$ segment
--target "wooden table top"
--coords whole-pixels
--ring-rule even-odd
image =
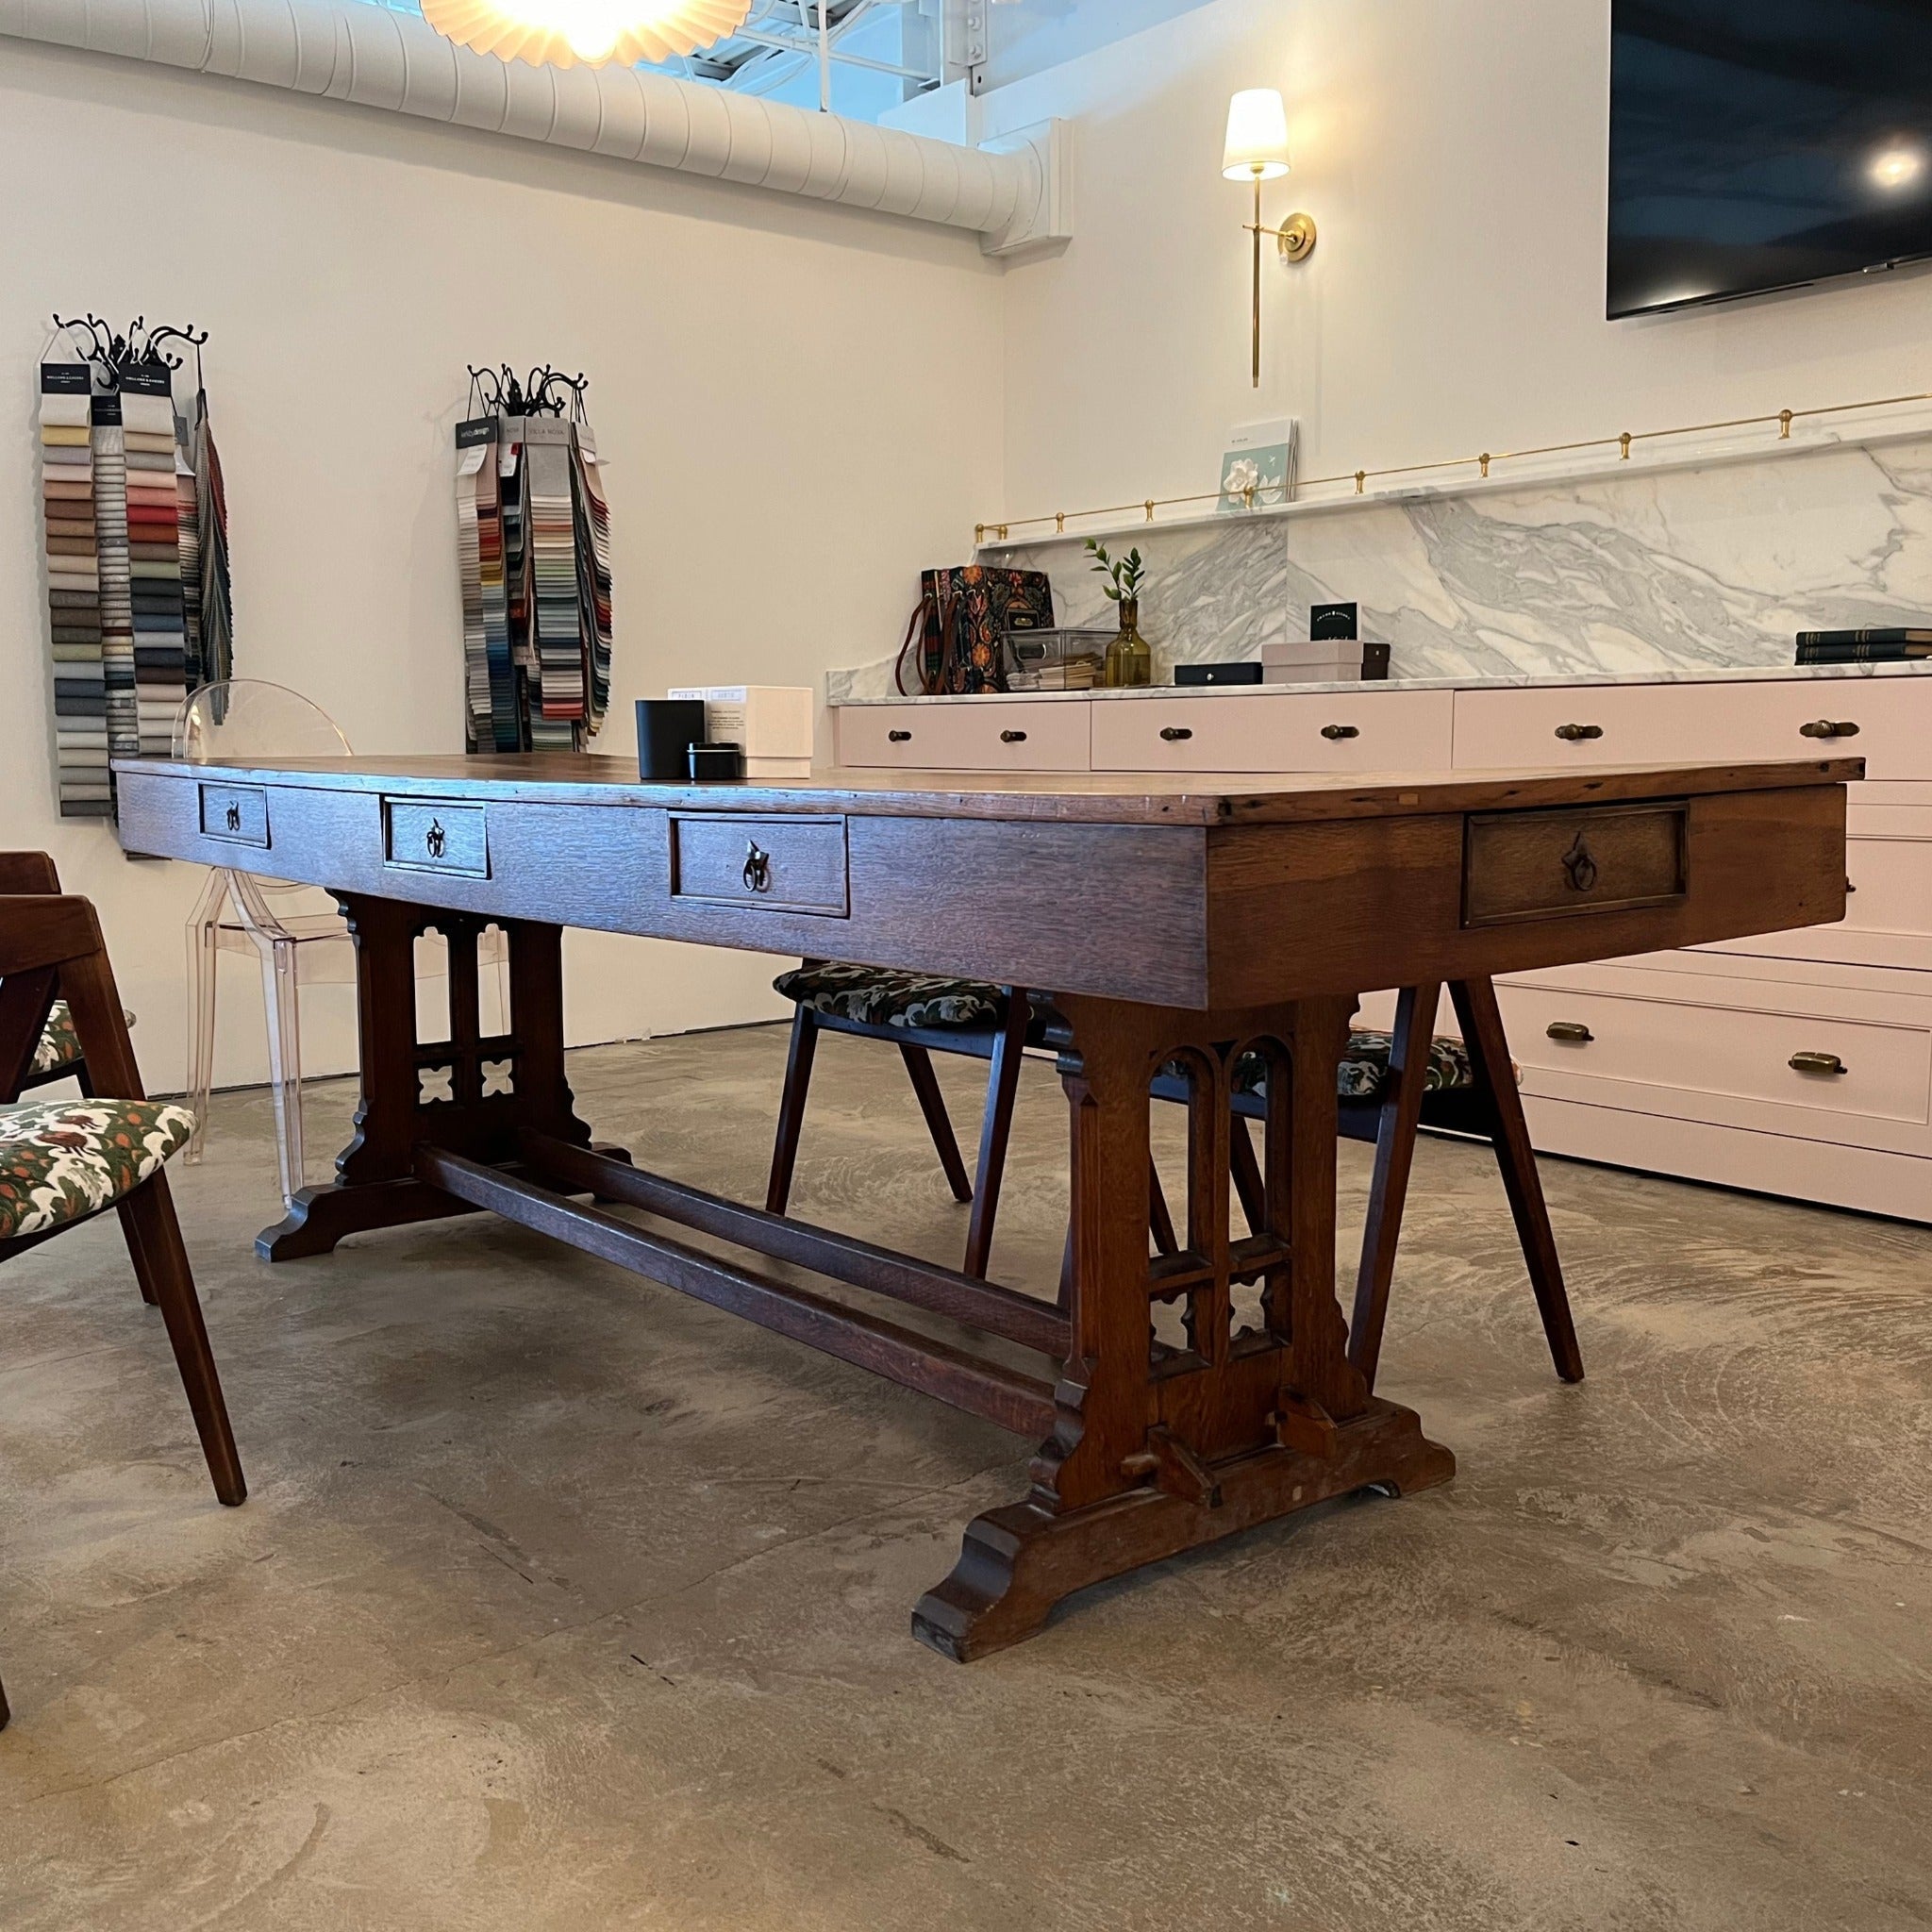
[[[631,758],[543,751],[525,755],[367,757],[198,763],[140,757],[114,760],[118,772],[300,784],[303,788],[656,808],[702,812],[821,813],[1104,824],[1217,824],[1291,823],[1447,812],[1497,810],[1844,784],[1864,776],[1861,758],[1828,758],[1724,764],[1671,764],[1457,773],[1431,771],[1346,774],[949,773],[829,769],[799,781],[710,783],[641,782]]]

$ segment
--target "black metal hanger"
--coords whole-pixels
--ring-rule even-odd
[[[75,338],[81,358],[92,364],[107,393],[119,391],[124,375],[132,371],[159,367],[172,371],[182,367],[186,357],[163,346],[175,341],[197,352],[209,340],[206,330],[165,325],[150,327],[142,316],[136,316],[125,333],[115,331],[105,320],[90,312],[80,319],[53,318],[56,329]]]

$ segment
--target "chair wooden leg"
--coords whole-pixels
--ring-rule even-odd
[[[123,1224],[130,1233],[130,1254],[138,1270],[146,1270],[147,1282],[161,1311],[219,1501],[237,1506],[246,1497],[246,1486],[165,1174],[158,1174],[121,1203]]]
[[[962,1160],[929,1054],[922,1045],[901,1041],[899,1048],[953,1194],[960,1203],[973,1200],[973,1186]]]
[[[819,1029],[811,1008],[800,1003],[794,1014],[767,1195],[766,1212],[779,1214],[785,1213],[792,1182]]]
[[[1158,1167],[1150,1158],[1150,1226],[1157,1253],[1164,1257],[1179,1252],[1179,1244]]]
[[[117,1205],[117,1210],[142,1301],[148,1307],[158,1306],[154,1268],[143,1244],[138,1215],[130,1209],[130,1200],[125,1199]]]
[[[983,1279],[987,1273],[1031,1010],[1024,989],[1010,989],[1007,1024],[995,1041],[991,1061],[963,1269],[963,1273]]]
[[[1451,983],[1450,991],[1479,1083],[1486,1091],[1494,1125],[1492,1142],[1556,1370],[1566,1383],[1583,1380],[1584,1370],[1558,1256],[1518,1091],[1493,982],[1486,978]]]
[[[1374,1163],[1359,1261],[1348,1351],[1350,1361],[1373,1391],[1377,1370],[1441,991],[1440,984],[1429,983],[1401,991],[1393,1032],[1390,1074],[1378,1116]]]
[[[1235,1112],[1230,1118],[1231,1170],[1236,1192],[1251,1234],[1259,1234],[1266,1224],[1265,1184],[1246,1117]]]

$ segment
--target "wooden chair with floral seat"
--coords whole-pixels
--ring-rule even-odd
[[[111,969],[92,906],[82,898],[35,891],[0,894],[0,1093],[18,1094],[56,1001],[66,1002],[93,1091],[77,1099],[0,1105],[0,1264],[113,1208],[117,1210],[142,1298],[160,1309],[217,1497],[230,1507],[245,1500],[245,1483],[164,1171],[166,1160],[187,1144],[193,1120],[186,1108],[144,1098]],[[43,855],[0,855],[0,874],[17,882],[30,875],[25,865]],[[0,1727],[9,1715],[0,1689]]]
[[[1354,1028],[1337,1073],[1339,1134],[1376,1147],[1349,1337],[1349,1359],[1374,1387],[1416,1140],[1420,1126],[1487,1141],[1493,1149],[1555,1368],[1565,1382],[1584,1376],[1580,1350],[1493,987],[1487,979],[1449,985],[1462,1035],[1436,1035],[1432,1029],[1441,989],[1435,985],[1401,991],[1393,1030]],[[818,1029],[828,1028],[899,1043],[930,1123],[946,1120],[926,1052],[942,1051],[991,1058],[977,1191],[967,1190],[948,1126],[932,1128],[957,1197],[974,1202],[965,1273],[985,1274],[1024,1048],[1058,1043],[1049,995],[1034,994],[1015,1005],[998,986],[809,959],[774,981],[774,990],[797,1005],[766,1208],[783,1212],[793,1174]],[[1230,1150],[1235,1191],[1252,1225],[1259,1226],[1262,1177],[1246,1123],[1266,1116],[1265,1068],[1256,1058],[1237,1067]],[[1151,1180],[1151,1234],[1159,1253],[1173,1254],[1177,1243],[1157,1170]],[[1188,1085],[1180,1068],[1171,1066],[1151,1083],[1155,1098],[1185,1102]]]
[[[0,1089],[0,1105],[18,1098],[21,1091],[69,1079],[76,1080],[83,1093],[89,1091],[87,1069],[67,1002],[56,999],[16,1091]],[[48,855],[36,852],[0,853],[0,894],[58,894],[60,887],[55,863]],[[130,1026],[134,1024],[132,1013],[125,1017]]]

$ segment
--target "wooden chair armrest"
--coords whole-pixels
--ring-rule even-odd
[[[0,851],[0,895],[27,894],[59,894],[60,887],[55,862],[47,853],[33,851]]]
[[[57,967],[105,948],[92,903],[82,897],[36,894],[0,895],[0,979],[43,968]]]
[[[93,1091],[117,1098],[144,1098],[125,1016],[93,906],[84,897],[16,894],[0,896],[0,1091],[11,1098],[55,992],[66,1000]]]

